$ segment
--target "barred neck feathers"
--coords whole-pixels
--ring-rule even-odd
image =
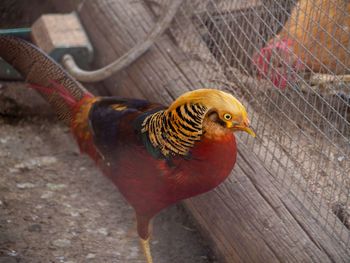
[[[188,154],[189,149],[193,147],[196,141],[200,141],[202,134],[202,123],[207,111],[207,107],[201,104],[197,104],[185,103],[186,104],[179,105],[171,110],[162,110],[146,117],[142,125],[142,133],[147,132],[150,141],[153,147],[157,148],[166,157],[168,157],[177,154],[184,156]]]
[[[235,131],[240,130],[245,131],[254,136],[254,132],[249,127],[249,121],[247,117],[247,112],[240,102],[230,94],[218,90],[204,89],[199,89],[182,95],[166,110],[162,110],[155,112],[150,112],[142,117],[141,132],[142,140],[147,149],[154,157],[158,158],[162,155],[167,158],[177,154],[187,157],[190,149],[194,146],[197,141],[201,140],[202,135],[209,139],[220,140],[227,137]]]

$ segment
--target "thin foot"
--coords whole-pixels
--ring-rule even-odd
[[[149,242],[149,238],[145,240],[141,238],[140,239],[142,248],[143,248],[147,261],[147,263],[153,263],[151,254]]]

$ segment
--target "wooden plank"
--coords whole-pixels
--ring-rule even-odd
[[[31,36],[32,38],[32,42],[37,45],[45,52],[50,55],[54,48],[61,47],[83,47],[89,45],[89,41],[86,36],[84,30],[83,30],[77,17],[74,13],[69,14],[60,14],[42,15],[32,26]]]
[[[213,9],[212,15],[224,13],[229,13],[240,9],[262,5],[260,0],[234,0],[236,1],[228,0],[222,0],[218,1],[208,0],[193,0],[191,1],[184,1],[183,9],[191,10],[193,14],[202,16],[200,15],[208,14],[208,10],[212,11]],[[156,13],[160,13],[163,6],[164,1],[160,0],[145,0],[145,2],[148,6],[156,11]],[[194,11],[193,9],[194,5],[196,7]]]
[[[273,174],[247,149],[242,141],[238,139],[239,154],[236,166],[229,179],[214,191],[183,202],[188,210],[195,218],[203,231],[211,241],[223,262],[350,262],[349,252],[332,238],[327,226],[322,227],[314,220],[318,215],[314,209],[304,209],[313,206],[308,197],[303,204],[275,180]],[[186,91],[203,87],[212,87],[221,88],[226,79],[210,52],[202,42],[200,36],[192,35],[188,36],[189,32],[176,31],[176,25],[174,31],[161,37],[150,51],[128,68],[104,82],[110,93],[119,96],[138,97],[169,104],[176,97]],[[78,5],[79,1],[50,0],[59,8],[79,6],[79,14],[96,51],[96,66],[102,66],[120,56],[144,37],[157,19],[142,1],[115,0],[85,1]],[[198,44],[198,53],[186,49],[189,40],[193,46]],[[341,226],[340,221],[330,214],[336,225]],[[176,23],[186,22],[182,16]],[[186,33],[186,38],[180,37]]]

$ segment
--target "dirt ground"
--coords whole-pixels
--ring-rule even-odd
[[[135,220],[133,211],[116,189],[98,170],[88,156],[81,155],[68,128],[51,117],[14,117],[14,113],[21,115],[28,109],[16,104],[15,100],[9,99],[0,91],[0,104],[4,105],[10,101],[9,108],[16,110],[5,113],[0,111],[0,263],[31,262],[35,263],[58,262],[74,263],[83,262],[145,262],[136,233]],[[165,210],[155,218],[153,225],[153,237],[151,241],[151,247],[155,263],[202,263],[215,262],[212,254],[180,204]],[[24,83],[6,82],[0,90],[9,89],[15,90]]]

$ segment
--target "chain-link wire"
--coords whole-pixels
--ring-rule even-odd
[[[249,147],[264,163],[267,168],[273,170],[277,181],[292,192],[302,203],[311,196],[310,209],[317,209],[317,221],[330,231],[333,236],[343,245],[350,249],[350,140],[350,43],[350,2],[337,0],[286,0],[204,0],[202,1],[185,1],[174,21],[170,31],[192,64],[199,60],[201,66],[193,67],[193,75],[201,82],[211,88],[220,88],[229,91],[239,98],[247,107],[253,126],[256,130],[257,139],[253,140],[245,135],[241,135]],[[337,220],[342,222],[343,228],[335,227]]]

